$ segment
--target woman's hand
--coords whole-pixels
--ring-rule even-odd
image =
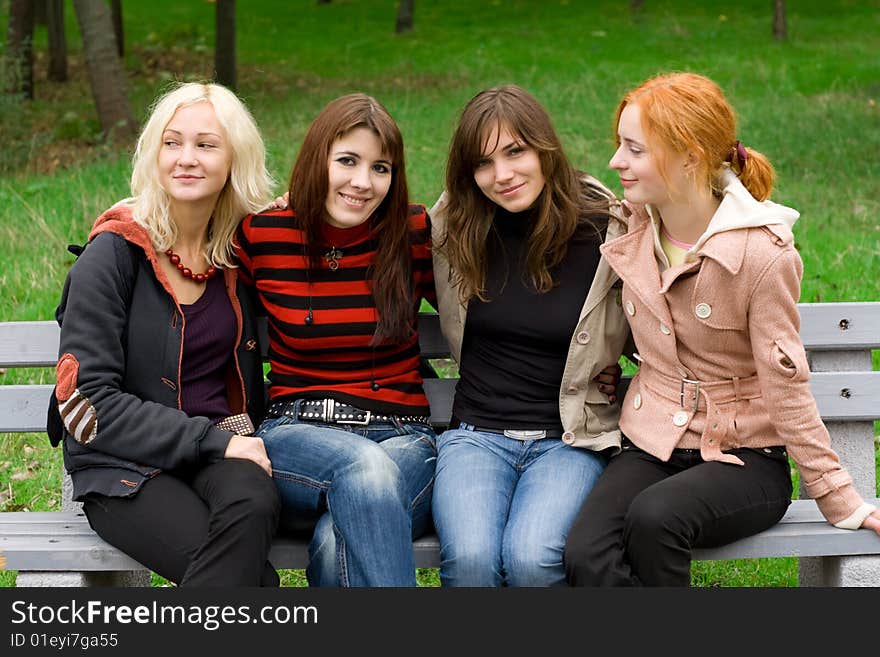
[[[288,208],[289,195],[289,191],[283,194],[282,196],[276,197],[272,206],[270,206],[270,209],[282,210]]]
[[[862,523],[861,527],[873,530],[880,536],[880,509],[875,509]]]
[[[608,396],[609,400],[612,404],[616,402],[616,391],[621,378],[622,372],[620,365],[616,363],[613,365],[609,366],[604,369],[593,379],[598,385],[599,391]]]
[[[266,452],[262,438],[250,436],[233,435],[230,440],[225,451],[224,458],[238,458],[250,460],[259,465],[271,478],[272,474],[271,463]]]

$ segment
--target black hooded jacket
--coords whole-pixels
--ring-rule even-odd
[[[73,482],[73,499],[79,500],[92,491],[109,496],[134,495],[145,480],[164,470],[190,469],[222,459],[232,432],[217,428],[207,417],[188,417],[180,408],[180,369],[185,333],[184,317],[145,230],[133,221],[128,206],[115,206],[98,218],[90,234],[88,245],[69,271],[56,314],[61,330],[55,397],[49,409],[48,432],[53,444],[64,441],[64,462]],[[228,401],[233,414],[247,412],[256,426],[261,420],[265,402],[262,365],[250,290],[239,281],[235,269],[223,270],[226,287],[238,324],[237,346],[227,376]]]

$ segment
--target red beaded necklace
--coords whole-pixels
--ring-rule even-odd
[[[178,270],[184,278],[190,279],[197,283],[204,283],[215,276],[218,272],[218,269],[212,265],[203,273],[193,273],[191,269],[184,266],[179,255],[175,253],[169,248],[164,252],[168,256],[170,261]]]

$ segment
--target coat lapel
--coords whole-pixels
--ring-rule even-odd
[[[668,325],[672,325],[671,315],[665,298],[661,292],[661,279],[654,251],[654,237],[649,220],[642,219],[640,223],[624,236],[603,245],[600,249],[604,257],[628,287],[657,318]],[[631,222],[637,221],[634,214]]]

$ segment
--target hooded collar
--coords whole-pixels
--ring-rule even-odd
[[[146,229],[134,220],[132,212],[132,205],[133,199],[129,198],[119,202],[103,213],[96,219],[89,234],[89,241],[100,233],[109,232],[118,235],[130,243],[134,244],[141,248],[150,264],[156,277],[165,290],[171,295],[179,309],[179,304],[169,280],[159,264],[157,254]],[[229,287],[230,281],[228,271],[225,271],[227,287]]]
[[[722,200],[704,233],[687,253],[683,264],[670,268],[659,242],[658,224],[654,219],[657,214],[655,208],[634,205],[629,220],[629,233],[602,246],[601,251],[612,267],[659,319],[667,321],[670,315],[664,294],[680,274],[699,267],[702,257],[712,258],[733,275],[740,271],[747,247],[748,231],[738,229],[756,227],[766,227],[776,235],[780,244],[792,241],[791,227],[800,215],[796,210],[768,201],[760,202],[753,198],[732,171],[727,169],[721,174],[724,185]]]
[[[712,258],[732,274],[737,274],[741,268],[746,248],[748,233],[737,229],[767,227],[774,232],[783,244],[793,239],[791,228],[800,216],[794,209],[769,201],[758,202],[747,190],[733,171],[727,165],[722,171],[721,178],[723,185],[721,202],[704,232],[685,255],[685,264],[698,262],[701,257]],[[655,218],[656,210],[650,206],[646,206],[654,231],[656,248],[662,253],[659,240],[659,222]],[[722,239],[714,239],[718,234],[726,233]],[[666,261],[664,253],[661,262]]]

